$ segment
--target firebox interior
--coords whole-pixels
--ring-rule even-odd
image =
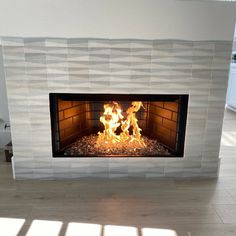
[[[52,93],[49,95],[51,122],[52,144],[53,157],[151,157],[183,157],[188,103],[188,95],[166,95],[122,94],[74,94]],[[120,117],[112,119],[112,114],[116,115],[120,109]],[[106,105],[110,110],[111,114],[105,111]],[[99,135],[107,137],[99,140]],[[108,139],[111,132],[114,138]],[[140,107],[133,107],[139,103]]]

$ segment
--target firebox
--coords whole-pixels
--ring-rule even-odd
[[[77,94],[49,93],[51,123],[52,147],[53,157],[183,157],[188,103],[188,95],[179,95],[127,94]]]

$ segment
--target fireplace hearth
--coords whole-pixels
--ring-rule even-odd
[[[188,101],[188,95],[158,95],[130,94],[76,94],[50,93],[50,108],[53,157],[183,157]]]

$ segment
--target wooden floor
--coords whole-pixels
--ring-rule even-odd
[[[149,181],[141,180],[88,181],[84,180],[76,181],[13,181],[11,175],[11,166],[4,162],[2,152],[0,156],[0,236],[12,236],[17,229],[21,229],[18,235],[32,236],[37,235],[47,236],[62,235],[71,236],[75,235],[84,236],[97,236],[101,235],[108,236],[155,236],[223,236],[236,235],[236,114],[228,111],[225,116],[221,153],[222,160],[220,176],[217,180],[153,180]],[[17,221],[13,218],[23,219]]]

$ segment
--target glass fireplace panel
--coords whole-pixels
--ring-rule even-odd
[[[50,93],[50,108],[53,157],[183,157],[188,101],[188,95],[154,95],[132,94],[63,94]]]

